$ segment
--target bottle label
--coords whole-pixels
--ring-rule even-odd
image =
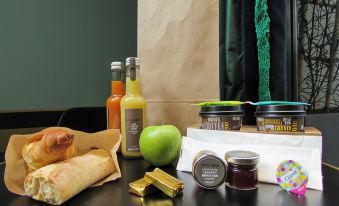
[[[257,127],[259,131],[272,132],[299,132],[304,131],[304,117],[292,116],[288,116],[284,117],[263,117],[265,118],[258,117],[257,120]]]
[[[126,109],[125,111],[126,125],[126,150],[129,152],[136,152],[140,151],[139,146],[139,140],[141,133],[143,129],[143,109]]]
[[[136,68],[135,67],[131,67],[130,70],[130,79],[133,81],[137,80],[136,79]]]

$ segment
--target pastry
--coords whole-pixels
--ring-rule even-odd
[[[26,178],[24,184],[25,192],[34,199],[54,205],[59,205],[66,201],[86,188],[97,182],[115,171],[115,165],[110,152],[103,149],[94,149],[83,155],[71,158],[64,161],[48,165],[37,170],[29,174]]]
[[[27,165],[29,172],[33,171],[46,165],[67,159],[72,157],[76,155],[76,149],[74,143],[74,135],[64,130],[60,129],[56,129],[45,133],[39,133],[29,139],[27,143],[23,146],[22,150],[22,154],[23,158]]]

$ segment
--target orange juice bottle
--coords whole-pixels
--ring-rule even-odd
[[[146,102],[145,98],[141,95],[140,86],[140,60],[136,57],[130,57],[126,59],[126,92],[125,96],[121,100],[121,125],[122,141],[122,145],[121,150],[124,157],[133,158],[142,157],[139,146],[139,141],[140,135],[143,129],[146,125]]]
[[[112,78],[111,87],[111,96],[107,99],[106,103],[107,119],[107,128],[110,129],[121,129],[121,117],[120,102],[125,93],[124,84],[124,66],[122,62],[112,62],[111,65]]]

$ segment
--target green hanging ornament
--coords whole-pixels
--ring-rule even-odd
[[[256,31],[257,39],[258,58],[259,66],[259,101],[270,101],[271,97],[269,87],[269,81],[270,59],[270,45],[269,41],[270,29],[270,19],[267,11],[268,7],[267,4],[267,0],[256,0],[255,3],[255,19],[254,19]]]

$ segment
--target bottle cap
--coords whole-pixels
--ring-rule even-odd
[[[124,68],[124,64],[121,62],[115,61],[117,62],[112,62],[111,65],[111,69],[112,71],[121,70]]]
[[[126,65],[127,67],[131,65],[140,66],[140,59],[137,57],[128,57],[126,60]],[[138,67],[139,69],[141,68],[139,67]]]
[[[240,165],[256,165],[259,161],[259,154],[255,153],[256,152],[238,150],[234,150],[232,151],[226,152],[225,156],[225,160],[229,163]]]

